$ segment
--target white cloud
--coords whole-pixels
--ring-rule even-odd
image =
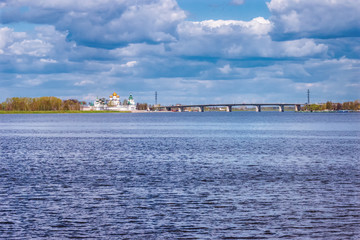
[[[95,84],[95,82],[90,80],[82,80],[82,81],[74,83],[74,86],[82,86]]]
[[[40,58],[40,62],[47,63],[56,63],[59,62],[53,59],[46,59],[42,58],[41,60]]]
[[[299,57],[310,56],[320,54],[324,54],[327,52],[328,48],[326,45],[322,44],[317,44],[311,39],[301,39],[299,40],[287,41],[278,43],[283,46],[283,54],[284,56],[295,57]]]
[[[135,42],[145,42],[158,43],[172,41],[176,39],[175,33],[178,23],[184,20],[186,16],[184,11],[180,9],[175,0],[143,0],[131,1],[117,0],[113,1],[109,0],[101,1],[97,0],[77,1],[63,0],[41,1],[23,0],[15,0],[13,1],[6,1],[6,8],[3,12],[3,21],[10,22],[26,21],[37,23],[52,24],[59,30],[68,33],[68,39],[74,40],[80,45],[84,45],[92,47],[100,47],[109,49]],[[20,7],[27,6],[26,12]]]
[[[71,43],[65,41],[65,35],[60,33],[50,26],[44,26],[40,27],[37,27],[34,32],[15,32],[13,29],[5,27],[6,28],[0,28],[0,53],[7,55],[8,60],[12,59],[17,62],[22,62],[25,60],[22,58],[31,57],[40,58],[39,61],[43,63],[54,63],[58,62],[58,58],[61,58],[61,55],[68,55],[70,51]]]
[[[232,0],[231,3],[231,4],[236,5],[241,5],[245,3],[245,0]]]
[[[272,0],[267,4],[272,14],[271,20],[275,26],[274,36],[278,38],[297,38],[310,37],[321,38],[359,36],[360,32],[360,0],[276,0]]]
[[[11,31],[10,29],[5,27],[6,28],[0,28],[0,54],[3,54],[4,53],[4,49],[6,45],[7,45],[9,41],[10,43],[10,35]]]
[[[27,79],[23,80],[20,82],[15,84],[16,87],[35,87],[40,85],[46,81],[40,77],[40,78]]]
[[[4,28],[0,28],[0,54],[3,54],[8,46],[13,43],[13,42],[26,37],[26,33],[22,32],[14,32],[13,29],[6,27],[2,27]]]
[[[178,26],[179,41],[174,43],[170,43],[169,46],[174,53],[181,55],[215,57],[215,56],[234,57],[254,55],[259,55],[260,49],[254,47],[256,43],[270,40],[267,34],[272,30],[271,22],[263,18],[256,18],[248,22],[244,21],[224,20],[208,20],[200,22],[184,22]]]
[[[135,1],[113,0],[97,0],[81,1],[59,0],[47,1],[14,0],[3,2],[2,19],[12,22],[23,21],[42,23],[26,33],[17,32],[10,28],[0,28],[0,85],[28,93],[31,87],[31,94],[62,96],[66,91],[71,97],[84,96],[84,99],[93,100],[95,95],[104,96],[115,89],[143,92],[144,101],[152,101],[155,86],[169,103],[192,101],[197,103],[201,101],[210,102],[215,99],[226,100],[229,95],[238,100],[256,99],[260,101],[275,101],[281,98],[300,99],[304,96],[304,89],[310,88],[316,90],[319,96],[332,96],[331,91],[338,92],[340,97],[357,96],[359,91],[358,77],[360,69],[359,57],[359,38],[323,39],[311,38],[328,34],[350,32],[356,28],[357,18],[353,16],[357,9],[348,11],[349,19],[339,17],[344,15],[344,9],[350,8],[355,1],[305,0],[273,0],[268,4],[273,16],[270,20],[260,17],[247,21],[228,20],[184,21],[184,13],[173,0],[141,0]],[[27,6],[20,15],[14,14],[20,6]],[[276,32],[282,41],[276,41],[272,38]],[[189,95],[197,96],[189,99]],[[336,7],[341,13],[335,12]],[[87,95],[89,88],[92,93]],[[21,74],[21,79],[15,76]],[[333,16],[326,16],[325,12]],[[235,1],[239,4],[244,1]]]
[[[126,63],[121,65],[121,67],[127,67],[129,68],[133,67],[137,65],[137,61],[130,61]]]
[[[235,32],[237,35],[244,34],[266,35],[272,30],[271,22],[261,17],[257,17],[250,21],[226,20],[207,20],[199,22],[185,22],[178,26],[178,30],[179,34],[191,35],[208,34],[214,35],[217,34],[222,35],[231,34],[235,34]]]
[[[8,42],[9,42],[10,35],[12,32],[13,31],[9,28],[5,27],[4,28],[0,28],[0,48],[4,48],[7,43]]]
[[[226,74],[230,73],[231,72],[231,68],[229,64],[226,64],[226,65],[220,68],[219,69],[221,73]]]
[[[38,39],[34,39],[36,40],[24,40],[20,42],[17,42],[13,44],[9,47],[10,52],[17,55],[21,55],[26,54],[31,56],[42,57],[46,56],[50,52],[53,47],[51,44]]]
[[[174,53],[181,55],[217,57],[233,58],[256,57],[276,58],[281,57],[300,57],[326,55],[328,48],[325,44],[316,43],[313,39],[303,39],[291,41],[280,42],[276,42],[272,40],[269,34],[272,29],[272,23],[264,18],[258,17],[250,21],[218,20],[210,20],[199,22],[185,22],[179,25],[178,29],[179,37],[179,42],[169,44]]]

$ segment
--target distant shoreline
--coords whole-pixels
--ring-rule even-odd
[[[83,111],[77,110],[75,111],[0,111],[0,115],[3,114],[77,114],[92,113],[96,114],[97,113],[112,113],[110,114],[119,113],[178,113],[175,111],[148,111],[144,110],[128,111]],[[299,111],[296,113],[359,113],[359,111],[349,110],[342,110],[338,111]],[[248,110],[236,110],[232,112],[254,112],[256,111]],[[264,110],[266,111],[261,111],[264,112],[278,112],[274,110]],[[225,111],[204,111],[207,112],[227,112]],[[195,111],[183,111],[186,112],[197,112]],[[293,112],[288,110],[287,110],[284,112]]]
[[[0,111],[0,114],[65,114],[82,113],[131,113],[131,111],[82,111],[78,110],[80,111]]]

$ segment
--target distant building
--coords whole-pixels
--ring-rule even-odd
[[[132,95],[131,93],[128,100],[128,105],[132,105],[135,106],[136,105]]]
[[[108,108],[116,108],[120,106],[121,104],[120,100],[120,96],[115,92],[113,94],[109,96],[109,100],[107,106],[108,104]]]
[[[113,94],[109,96],[109,101],[104,98],[98,98],[93,102],[93,106],[84,107],[83,110],[102,111],[132,111],[136,110],[136,104],[132,95],[130,93],[130,95],[127,101],[127,104],[122,104],[120,98],[120,97],[115,91]]]

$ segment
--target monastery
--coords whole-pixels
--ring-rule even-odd
[[[120,97],[115,91],[113,94],[109,96],[109,100],[105,100],[105,98],[100,99],[98,98],[93,102],[92,106],[90,106],[85,110],[104,111],[135,111],[136,109],[136,104],[132,95],[130,94],[126,105],[122,104]]]

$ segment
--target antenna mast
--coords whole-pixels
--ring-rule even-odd
[[[307,103],[310,104],[310,91],[308,88],[307,93]]]

